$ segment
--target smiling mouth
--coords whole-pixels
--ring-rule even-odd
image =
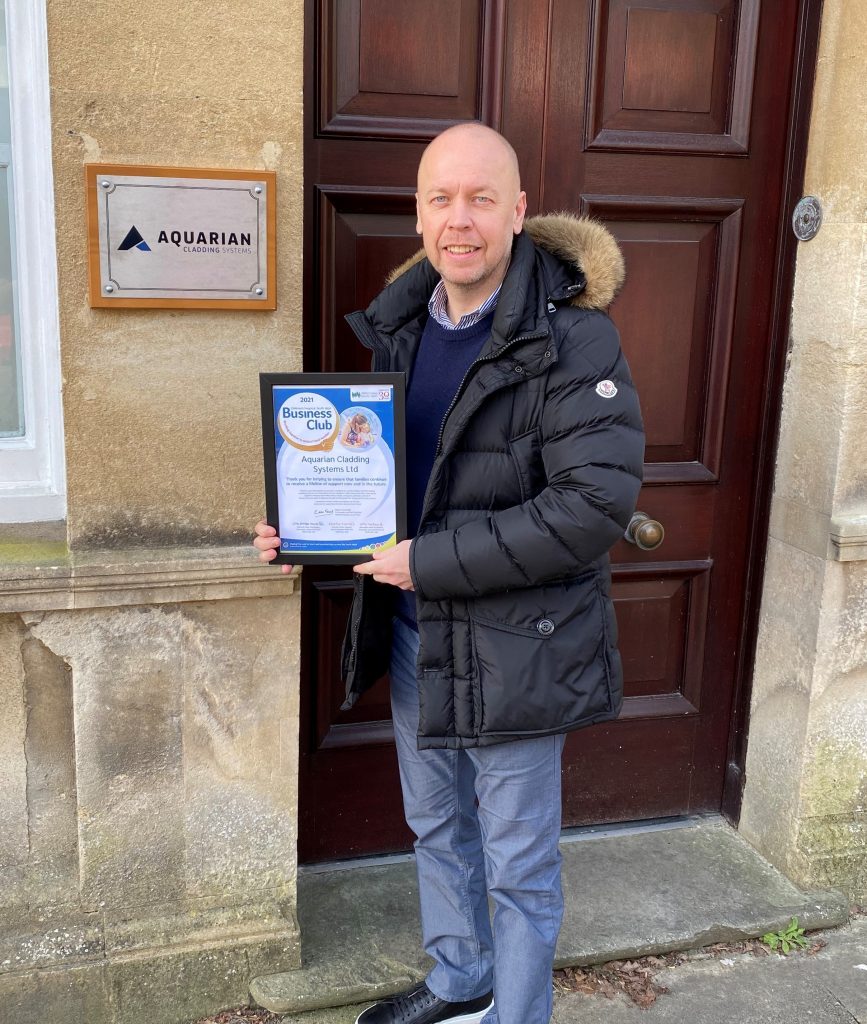
[[[479,246],[465,245],[449,245],[444,247],[446,251],[453,255],[466,255],[478,250]]]

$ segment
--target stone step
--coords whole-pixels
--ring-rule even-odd
[[[580,830],[562,843],[565,914],[557,949],[556,967],[595,963],[754,937],[786,926],[793,915],[806,930],[842,925],[849,918],[845,895],[834,890],[802,891],[757,853],[731,826],[717,816],[654,826]],[[275,1013],[295,1013],[362,1002],[403,990],[424,977],[431,963],[421,950],[415,865],[411,855],[384,863],[356,862],[352,865],[302,871],[299,875],[299,906],[303,967],[299,970],[257,977],[250,986],[253,1000]]]

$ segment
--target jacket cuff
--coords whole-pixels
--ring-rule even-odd
[[[422,535],[413,541],[410,551],[410,572],[418,596],[424,601],[437,601],[454,598],[470,598],[478,595],[462,570],[455,548],[455,530],[445,530],[440,532]]]
[[[418,573],[416,562],[416,547],[418,538],[412,538],[409,552],[409,569],[415,593],[419,599],[426,600]]]

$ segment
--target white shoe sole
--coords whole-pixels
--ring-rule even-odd
[[[449,1018],[441,1024],[478,1024],[491,1009],[494,1005],[494,999],[490,1004],[482,1010],[471,1014],[462,1015],[455,1017]]]

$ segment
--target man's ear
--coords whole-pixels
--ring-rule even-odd
[[[423,231],[420,216],[419,201],[419,197],[417,192],[415,195],[416,209],[417,219],[416,226],[415,230],[418,235],[422,235]]]
[[[515,209],[515,218],[513,228],[515,235],[519,234],[522,229],[527,207],[527,199],[526,192],[521,191],[518,198]]]

